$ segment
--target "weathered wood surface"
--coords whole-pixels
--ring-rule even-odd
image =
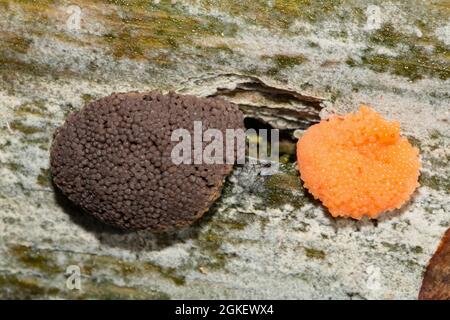
[[[373,1],[371,8],[363,1],[338,0],[328,1],[179,1],[175,4],[162,0],[157,5],[151,1],[10,1],[0,0],[0,298],[333,298],[344,299],[386,298],[417,299],[425,268],[450,222],[449,180],[450,28],[450,3],[446,1]],[[48,176],[48,152],[53,132],[71,111],[81,108],[85,102],[118,91],[152,89],[224,97],[238,103],[247,115],[265,121],[278,128],[302,129],[331,113],[353,110],[361,103],[367,103],[387,117],[401,121],[403,132],[421,149],[422,165],[420,187],[409,204],[400,210],[383,216],[377,222],[334,219],[302,189],[292,158],[292,145],[285,145],[286,163],[279,174],[261,177],[258,167],[238,166],[227,183],[222,198],[206,217],[193,227],[178,233],[154,235],[147,232],[121,233],[104,227],[79,212],[54,190]],[[66,285],[66,267],[77,264],[82,271],[81,290],[69,290]]]

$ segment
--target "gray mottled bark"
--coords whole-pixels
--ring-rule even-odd
[[[0,6],[0,298],[286,298],[387,298],[411,299],[417,297],[426,264],[449,224],[449,162],[450,10],[447,1],[373,1],[369,7],[362,1],[179,1],[173,5],[167,0],[155,5],[152,1],[1,1]],[[332,113],[342,113],[357,109],[360,103],[370,104],[385,117],[400,120],[404,134],[421,149],[422,165],[420,187],[409,204],[397,211],[383,216],[376,223],[366,219],[359,221],[332,219],[320,204],[312,200],[302,187],[292,159],[293,145],[286,144],[282,151],[286,160],[279,173],[271,176],[260,176],[260,166],[238,166],[228,180],[221,199],[202,220],[187,230],[156,235],[147,232],[121,233],[103,226],[81,213],[55,191],[49,180],[48,157],[53,132],[71,111],[79,109],[88,101],[119,91],[143,91],[152,89],[208,96],[221,96],[239,104],[246,115],[281,129],[303,129]],[[81,267],[81,290],[68,290],[65,269],[72,264]]]

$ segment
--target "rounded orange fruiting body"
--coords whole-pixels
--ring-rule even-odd
[[[382,212],[399,208],[405,203],[418,185],[418,180],[420,165],[418,149],[412,146],[406,138],[400,136],[400,126],[398,122],[387,121],[369,107],[362,106],[357,113],[351,113],[342,117],[334,116],[310,127],[297,143],[297,156],[300,173],[305,186],[315,198],[320,199],[334,217],[340,216],[358,219],[365,215],[375,219]]]

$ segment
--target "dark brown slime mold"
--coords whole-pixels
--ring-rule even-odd
[[[202,121],[204,131],[209,128],[219,129],[225,137],[225,129],[243,129],[243,116],[236,105],[220,99],[200,98],[171,93],[166,95],[155,92],[115,94],[87,104],[83,109],[70,115],[63,126],[56,130],[51,150],[50,161],[54,183],[68,198],[87,212],[105,223],[127,230],[149,229],[155,231],[161,231],[189,225],[203,215],[220,195],[224,178],[232,171],[232,164],[173,164],[171,157],[172,148],[179,142],[171,142],[172,131],[181,127],[193,133],[194,121]]]

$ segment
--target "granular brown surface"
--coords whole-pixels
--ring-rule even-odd
[[[135,93],[115,94],[88,104],[81,110],[70,115],[63,126],[56,131],[51,150],[51,171],[54,182],[67,197],[87,212],[104,222],[125,229],[148,229],[158,231],[189,225],[203,215],[220,194],[224,178],[232,171],[232,164],[173,164],[171,157],[172,148],[179,143],[170,141],[173,129],[184,128],[193,133],[194,121],[202,121],[204,131],[209,128],[219,129],[224,134],[226,129],[243,128],[243,115],[235,105],[220,99],[210,99],[179,95],[172,93],[165,95],[155,92]]]

